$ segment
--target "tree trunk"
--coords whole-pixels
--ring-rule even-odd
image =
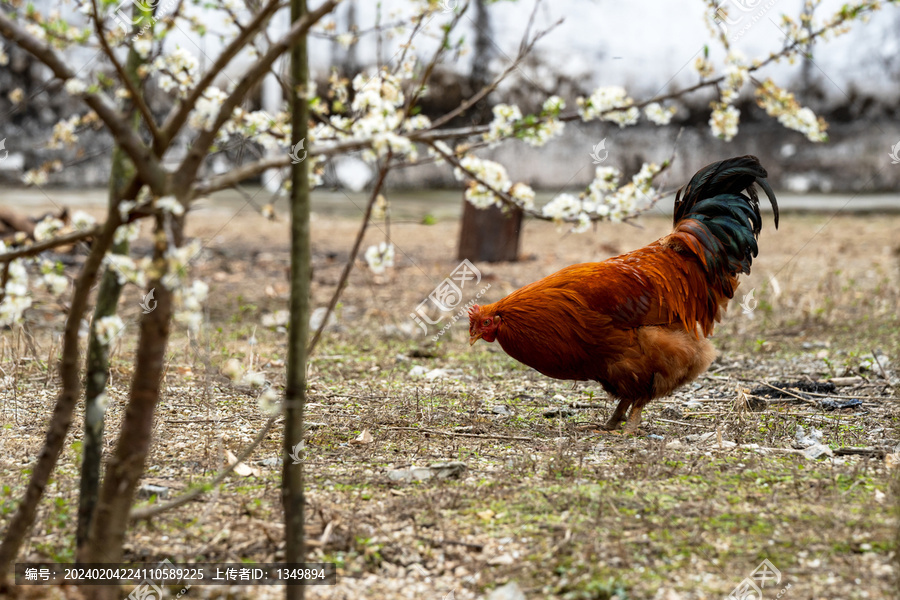
[[[285,399],[284,403],[285,419],[282,494],[285,524],[285,563],[304,563],[306,552],[304,534],[304,517],[305,505],[303,463],[295,464],[290,454],[299,455],[293,449],[304,441],[304,414],[306,395],[307,346],[309,335],[311,261],[310,230],[310,195],[308,164],[305,160],[291,165],[292,192],[291,213],[291,269],[290,314]],[[303,35],[291,48],[291,72],[292,148],[307,137],[309,114],[306,92],[309,75],[307,47],[307,36]],[[294,23],[304,17],[308,10],[306,0],[291,0],[291,18]],[[306,589],[302,586],[284,586],[287,600],[304,599]]]
[[[82,555],[89,534],[92,517],[97,502],[100,484],[103,444],[103,435],[106,406],[103,400],[108,380],[108,348],[97,340],[94,327],[91,327],[85,367],[85,404],[83,453],[76,538],[76,559]],[[125,187],[134,174],[134,169],[127,155],[116,145],[113,150],[108,192],[108,212],[116,211],[125,191]],[[107,266],[101,279],[96,301],[92,323],[97,323],[101,318],[115,315],[123,286],[119,283],[117,271]],[[140,66],[146,61],[132,48],[128,53],[125,70],[137,90],[141,90],[142,82],[137,73]],[[122,104],[122,110],[131,113],[132,128],[136,131],[140,130],[141,119],[131,100],[125,100]],[[124,240],[112,247],[112,254],[128,255],[129,242]],[[133,7],[132,13],[140,9]]]
[[[115,229],[119,223],[118,212],[110,214],[100,235],[94,239],[90,252],[75,283],[71,305],[64,330],[60,368],[61,388],[48,428],[44,444],[33,470],[26,490],[14,516],[10,521],[0,548],[0,594],[7,586],[7,578],[19,550],[34,521],[38,505],[57,462],[70,426],[75,406],[81,392],[81,381],[79,375],[79,340],[78,335],[82,318],[86,312],[90,290],[96,280],[104,256],[112,244]]]
[[[520,235],[523,217],[522,209],[501,208],[494,206],[480,210],[464,199],[464,209],[459,241],[458,260],[468,259],[473,262],[497,262],[518,261]]]
[[[116,563],[122,561],[122,549],[135,490],[143,472],[152,437],[153,418],[158,401],[172,312],[172,293],[161,281],[166,274],[165,259],[167,244],[165,231],[167,215],[157,217],[152,271],[158,275],[148,283],[148,289],[155,290],[156,308],[141,319],[140,330],[130,397],[115,450],[109,460],[82,561],[86,563]],[[117,586],[94,586],[87,595],[95,600],[119,599],[120,594]],[[181,245],[182,220],[171,216],[171,226],[176,245]]]
[[[108,377],[108,347],[100,343],[93,325],[90,331],[86,361],[84,431],[82,466],[76,538],[76,556],[80,557],[86,544],[93,512],[97,501],[100,482],[103,445],[103,436],[106,405],[104,399]],[[107,267],[101,280],[93,317],[94,325],[101,318],[115,314],[122,288],[117,275],[113,270]],[[113,247],[113,254],[127,254],[128,243],[124,242]],[[116,160],[124,158],[118,150],[114,152],[113,171],[116,171]]]

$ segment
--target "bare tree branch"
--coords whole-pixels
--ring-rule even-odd
[[[357,256],[368,225],[370,221],[373,208],[388,173],[393,168],[391,164],[392,154],[389,151],[379,171],[378,177],[372,190],[365,211],[361,225],[335,290],[328,305],[323,319],[308,345],[307,354],[311,356],[328,322],[328,318],[333,311],[342,293]]]
[[[40,242],[34,243],[24,247],[1,254],[0,255],[0,263],[6,263],[19,258],[35,256],[54,248],[71,244],[90,238],[97,236],[102,230],[102,226],[97,226],[87,229],[73,232],[56,237]]]
[[[560,25],[564,21],[560,19],[548,28],[538,32],[532,40],[528,42],[524,39],[516,57],[501,74],[496,77],[493,82],[481,89],[478,93],[462,102],[457,108],[444,115],[433,123],[431,129],[437,129],[459,115],[463,113],[493,91],[513,71],[517,69],[520,64],[531,51],[536,43],[551,31]]]
[[[221,483],[231,473],[237,465],[245,461],[265,439],[278,417],[271,417],[266,423],[251,443],[237,457],[237,461],[223,469],[207,483],[195,487],[182,495],[167,502],[140,508],[132,510],[129,516],[131,522],[149,519],[169,510],[180,507],[194,500]]]

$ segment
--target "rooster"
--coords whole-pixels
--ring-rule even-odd
[[[708,339],[738,286],[738,274],[750,272],[752,258],[758,254],[757,240],[762,226],[756,184],[762,188],[772,204],[776,229],[778,225],[778,206],[764,169],[754,155],[727,159],[704,167],[675,195],[674,232],[642,248],[598,263],[584,263],[570,266],[518,290],[493,304],[470,307],[470,345],[481,339],[489,343],[497,340],[508,355],[549,377],[568,380],[596,380],[619,404],[602,429],[616,430],[631,407],[624,430],[632,434],[638,431],[643,407],[652,400],[663,397],[701,375],[717,354]]]

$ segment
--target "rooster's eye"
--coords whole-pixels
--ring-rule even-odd
[[[492,321],[491,319],[485,319],[483,322],[483,326],[487,326],[491,325]]]

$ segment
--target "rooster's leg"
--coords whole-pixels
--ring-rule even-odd
[[[617,429],[622,421],[624,420],[625,414],[631,402],[630,400],[622,399],[617,406],[613,414],[609,419],[601,428],[607,431],[612,431]]]
[[[637,434],[641,421],[641,414],[643,406],[641,405],[635,404],[630,413],[626,424],[624,428],[624,433],[629,434]]]

